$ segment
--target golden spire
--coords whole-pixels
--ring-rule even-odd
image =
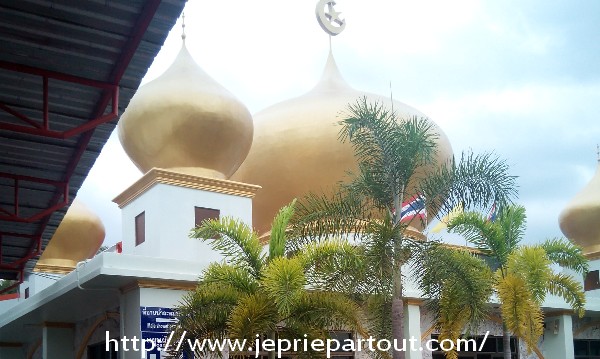
[[[183,42],[185,42],[186,37],[185,28],[185,12],[183,12],[182,15],[182,33],[181,37]]]

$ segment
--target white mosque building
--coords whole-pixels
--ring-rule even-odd
[[[128,337],[166,340],[165,323],[170,323],[174,307],[186,292],[193,289],[203,268],[220,258],[206,244],[188,237],[190,229],[208,217],[231,216],[253,226],[267,241],[269,224],[277,209],[307,192],[328,188],[343,178],[347,170],[355,166],[351,146],[338,142],[338,113],[362,95],[371,100],[390,101],[384,97],[353,89],[342,77],[330,52],[321,78],[310,92],[251,115],[243,104],[202,70],[191,57],[184,44],[173,64],[159,78],[139,88],[119,122],[119,137],[126,152],[144,175],[114,199],[122,212],[122,243],[94,257],[103,240],[104,228],[97,216],[80,204],[73,204],[37,265],[36,272],[20,285],[20,297],[0,302],[0,359],[48,358],[52,359],[141,358],[131,343],[106,352],[107,341]],[[539,344],[540,354],[547,359],[600,359],[600,208],[600,168],[590,183],[564,210],[559,224],[567,237],[581,245],[590,261],[590,272],[585,279],[587,310],[584,318],[576,318],[566,303],[550,296],[544,305],[546,328]],[[405,334],[425,341],[436,334],[432,327],[432,319],[417,291],[409,288],[405,305]],[[490,320],[475,336],[490,331],[487,351],[462,353],[461,358],[501,358],[501,324]],[[439,161],[452,157],[451,144],[439,127],[434,127],[438,134]],[[538,358],[515,339],[513,358]],[[425,115],[407,105],[394,100],[394,110],[403,115]],[[424,351],[406,353],[409,359],[438,358],[440,354]],[[165,357],[165,353],[155,350],[141,356],[150,359]]]

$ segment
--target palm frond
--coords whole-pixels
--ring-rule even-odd
[[[205,220],[200,226],[193,229],[189,237],[201,239],[210,243],[213,249],[221,253],[225,259],[234,265],[247,267],[249,272],[258,277],[262,267],[264,260],[262,253],[262,248],[257,235],[251,228],[242,222],[229,217],[225,217],[218,219]]]
[[[294,214],[294,208],[296,201],[295,198],[291,203],[281,208],[275,217],[272,224],[269,245],[269,259],[271,259],[285,255],[285,251],[287,239],[286,231],[290,220]]]
[[[547,284],[552,276],[552,270],[550,266],[550,262],[546,256],[546,252],[539,246],[522,246],[514,250],[509,256],[506,268],[508,273],[512,275],[520,278],[526,283],[522,290],[527,290],[530,294],[532,300],[540,306],[544,300],[547,290]]]
[[[285,316],[289,314],[295,302],[297,302],[305,291],[306,278],[304,274],[304,269],[302,261],[298,258],[277,257],[272,259],[263,271],[263,275],[261,283],[263,289],[266,293],[272,304],[276,307],[278,312]]]
[[[228,318],[235,307],[240,297],[240,293],[237,289],[225,284],[213,283],[201,284],[193,291],[189,292],[182,297],[181,301],[175,308],[177,315],[178,322],[172,330],[180,337],[186,332],[185,339],[217,339],[222,340],[228,336]],[[207,347],[204,353],[197,352],[197,355],[210,353]],[[180,353],[172,352],[171,354],[175,355]]]
[[[463,212],[450,220],[447,226],[449,232],[457,233],[464,237],[466,241],[473,244],[485,254],[497,259],[501,265],[505,265],[509,252],[503,237],[502,232],[498,225],[494,222],[490,222],[481,214],[477,212]]]
[[[332,239],[322,242],[308,244],[298,256],[302,261],[304,266],[308,284],[312,289],[325,290],[348,293],[361,293],[362,283],[366,278],[364,278],[365,269],[364,267],[363,254],[360,248],[344,240],[338,239]]]
[[[394,196],[402,192],[407,188],[409,181],[419,167],[429,165],[433,163],[437,151],[436,142],[439,136],[434,130],[432,123],[426,118],[415,117],[400,119],[380,103],[368,103],[366,98],[361,98],[356,103],[349,105],[347,116],[341,123],[343,127],[340,133],[340,139],[344,142],[348,141],[352,144],[359,166],[360,174],[354,181],[354,187],[361,187],[363,193],[368,194],[380,208],[391,205]]]
[[[229,316],[228,325],[230,329],[231,338],[238,339],[245,339],[254,340],[256,334],[264,334],[276,331],[276,326],[279,321],[279,317],[277,312],[277,308],[273,305],[271,298],[263,293],[259,293],[241,298]]]
[[[583,274],[587,273],[589,266],[588,262],[583,253],[581,247],[568,240],[561,238],[555,238],[544,241],[541,246],[545,251],[549,259],[554,263],[556,263],[562,267],[573,270],[578,273]]]
[[[306,291],[301,299],[293,309],[290,316],[284,319],[286,323],[301,323],[305,326],[313,328],[329,328],[329,330],[348,330],[355,331],[359,334],[365,337],[369,335],[368,329],[364,326],[365,320],[363,313],[357,304],[346,296],[340,293],[325,291]]]
[[[312,193],[299,200],[296,204],[295,214],[290,223],[293,231],[289,234],[288,251],[294,251],[313,241],[320,241],[330,237],[354,237],[363,232],[371,216],[372,210],[367,199],[363,196],[351,191],[341,191],[331,195],[319,195]]]
[[[527,284],[522,278],[509,273],[504,278],[500,278],[497,287],[497,291],[501,304],[501,312],[504,323],[509,330],[515,335],[523,339],[527,346],[529,352],[536,347],[539,338],[543,333],[543,314],[540,307],[535,302],[531,296],[529,291],[523,289]]]
[[[509,253],[513,251],[519,244],[524,236],[526,225],[526,218],[525,207],[518,205],[500,206],[500,212],[496,220],[496,221],[502,229],[503,237],[506,244],[506,248]]]
[[[491,272],[486,263],[474,255],[466,251],[447,248],[440,244],[430,242],[423,244],[423,249],[414,255],[413,272],[417,279],[417,283],[426,298],[430,298],[427,305],[436,315],[436,323],[447,329],[448,338],[452,339],[458,325],[462,329],[468,323],[468,330],[476,328],[487,316],[489,309],[488,301],[492,293],[493,284]],[[458,318],[462,318],[460,322],[455,322]]]
[[[560,273],[558,274],[554,274],[550,279],[548,289],[549,293],[562,297],[572,308],[579,317],[583,317],[585,310],[586,297],[581,284],[570,276]]]
[[[508,163],[491,153],[477,154],[466,152],[461,155],[460,161],[453,160],[428,173],[422,180],[418,191],[425,194],[430,206],[440,213],[447,213],[461,203],[465,210],[474,210],[488,208],[495,204],[501,206],[511,203],[517,193],[516,176],[510,175]]]
[[[226,285],[236,289],[242,293],[249,294],[255,293],[258,288],[258,282],[245,267],[239,267],[221,263],[211,263],[203,272],[200,278],[200,285],[211,284],[217,284]]]

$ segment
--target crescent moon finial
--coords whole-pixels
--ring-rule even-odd
[[[316,7],[316,14],[317,20],[323,30],[331,36],[335,36],[341,33],[345,29],[346,23],[345,19],[341,19],[340,16],[341,12],[335,11],[334,6],[336,5],[336,1],[332,0],[319,0]]]

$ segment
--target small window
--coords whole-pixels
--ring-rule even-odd
[[[141,243],[145,242],[145,212],[141,213],[135,217],[135,242],[136,246],[140,245]]]
[[[30,294],[29,287],[27,287],[26,289],[25,287],[24,294],[25,299],[28,299]]]
[[[195,224],[196,226],[200,226],[204,220],[209,219],[219,219],[220,215],[220,210],[216,209],[207,208],[201,207],[195,207]]]
[[[596,271],[591,271],[586,274],[584,281],[584,291],[589,291],[593,290],[600,289],[600,279],[599,270],[594,270]]]
[[[118,348],[120,343],[118,338],[109,339],[109,341],[107,344],[105,341],[87,346],[87,359],[119,359],[119,353]]]

